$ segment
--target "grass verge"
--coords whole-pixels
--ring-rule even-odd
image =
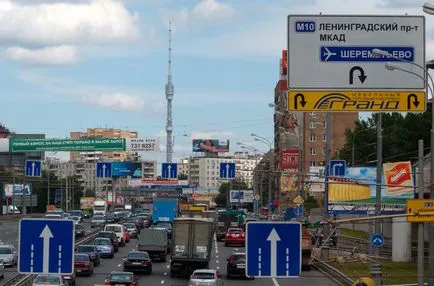
[[[348,229],[349,228],[342,228],[341,227],[340,232],[342,235],[351,237],[355,238],[364,239],[368,240],[369,238],[369,233],[364,231]]]

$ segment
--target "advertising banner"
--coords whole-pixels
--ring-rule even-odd
[[[288,59],[288,55],[287,50],[282,50],[282,54],[281,67],[281,74],[282,76],[286,76],[287,75]]]
[[[288,171],[295,172],[298,170],[299,152],[298,150],[284,150],[280,152],[280,166],[279,166],[281,171]]]
[[[230,190],[230,203],[253,203],[254,199],[254,191],[252,190]]]
[[[324,192],[325,184],[325,168],[320,166],[316,167],[310,167],[309,175],[309,179],[310,187],[309,192],[313,193]]]
[[[4,194],[6,198],[12,198],[15,194],[15,196],[20,195],[31,195],[32,193],[32,184],[30,183],[27,183],[23,184],[4,184]]]
[[[112,162],[112,176],[115,177],[128,177],[128,176],[132,178],[142,178],[142,163],[140,162]]]
[[[126,150],[129,151],[159,151],[159,142],[157,139],[153,138],[126,138]]]
[[[81,197],[80,200],[80,209],[85,210],[85,209],[89,209],[89,210],[93,209],[93,203],[95,200],[95,198],[93,197]]]
[[[192,146],[193,144],[193,152],[209,152],[214,153],[225,152],[229,152],[229,140],[209,139],[193,139]]]
[[[90,151],[125,150],[125,138],[100,138],[78,139],[29,139],[9,138],[9,148],[10,152],[18,152],[41,151]]]
[[[293,174],[295,175],[282,175],[280,178],[280,192],[284,193],[297,191],[297,175]]]
[[[329,184],[328,195],[329,205],[329,214],[371,214],[375,211],[376,193],[376,167],[353,167],[351,168],[346,168],[346,173],[344,177],[329,177]],[[385,185],[386,182],[383,175],[382,182],[382,190],[381,195],[382,209],[382,213],[398,213],[405,212],[405,207],[407,199],[414,198],[414,191],[401,192],[387,192]],[[396,182],[405,183],[408,185],[401,184],[399,188],[408,190],[412,189],[413,184],[410,181],[402,179],[396,180],[401,175],[397,176],[396,170],[392,172],[387,168],[388,174],[395,174],[395,177],[391,176]]]
[[[385,190],[387,195],[396,195],[410,193],[414,192],[413,178],[412,173],[411,162],[407,162],[385,163],[383,165],[383,172],[385,180]]]

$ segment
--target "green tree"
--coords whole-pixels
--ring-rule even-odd
[[[188,175],[184,174],[185,173],[181,173],[179,174],[178,175],[178,180],[188,180]]]
[[[431,104],[424,113],[382,113],[383,145],[383,161],[390,162],[408,160],[416,160],[418,139],[423,139],[425,146],[429,147],[430,143],[431,115]],[[340,157],[353,164],[352,159],[353,139],[354,141],[354,165],[362,165],[367,166],[376,164],[376,154],[377,150],[376,141],[376,136],[377,114],[374,114],[366,120],[357,121],[354,130],[347,130],[346,135],[346,142],[344,146],[340,151]]]
[[[215,199],[215,203],[219,206],[226,206],[227,204],[227,198],[229,190],[246,190],[248,189],[248,185],[244,182],[239,180],[233,180],[231,181],[222,183],[219,188],[219,194],[217,195]]]
[[[309,216],[312,209],[318,208],[319,206],[318,200],[313,196],[308,193],[303,205],[304,205],[304,209],[307,217],[308,216]]]

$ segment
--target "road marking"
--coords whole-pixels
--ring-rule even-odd
[[[217,265],[219,262],[219,260],[216,260]]]
[[[121,264],[119,264],[118,267],[121,267]]]
[[[170,265],[166,265],[166,268],[170,268]]]
[[[162,274],[166,276],[167,274],[167,272],[165,272]]]
[[[217,241],[216,234],[214,234],[213,239],[214,239],[215,247],[215,252],[217,256],[218,254],[218,245]]]
[[[10,234],[10,231],[6,231],[5,234]]]
[[[280,286],[277,281],[276,278],[272,278],[272,283],[273,281],[274,286]]]
[[[162,279],[161,284],[164,284],[165,282],[165,280],[163,280]]]
[[[221,268],[218,266],[216,266],[216,269],[219,270]]]

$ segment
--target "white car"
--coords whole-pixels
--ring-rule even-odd
[[[0,260],[2,261],[3,267],[6,266],[13,266],[17,264],[18,258],[17,250],[15,248],[12,244],[4,244],[0,243]]]
[[[221,280],[219,277],[217,270],[209,269],[197,269],[192,274],[188,283],[188,286],[221,286],[223,285]]]
[[[4,277],[4,268],[5,268],[2,260],[0,260],[0,278],[3,279]]]
[[[63,279],[61,275],[57,274],[39,274],[34,280],[32,284],[32,286],[44,286],[48,285],[57,286],[64,286],[68,285],[68,282]]]
[[[125,228],[123,225],[119,224],[108,224],[104,226],[104,231],[110,231],[115,232],[119,242],[119,246],[124,246],[126,242],[124,238],[125,238]]]

